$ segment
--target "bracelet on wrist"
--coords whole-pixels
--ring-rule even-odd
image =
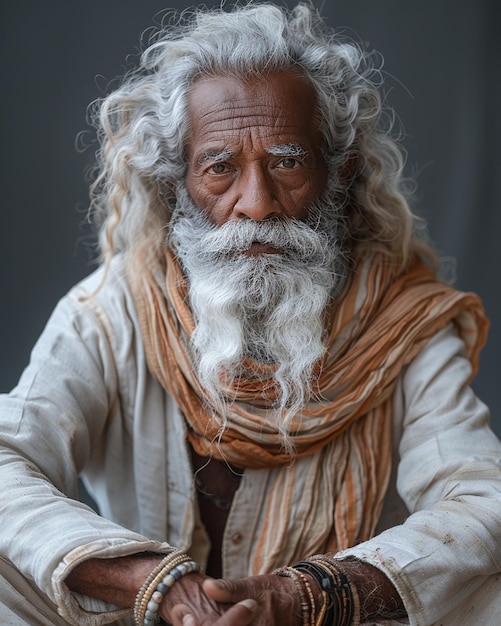
[[[134,608],[134,616],[137,626],[152,626],[158,623],[159,619],[159,608],[165,596],[175,583],[183,576],[189,573],[201,571],[200,565],[194,561],[187,555],[178,550],[173,550],[152,570],[143,584],[136,597]]]
[[[312,574],[311,565],[320,568],[320,572],[317,571],[317,581],[321,585],[322,591],[328,601],[329,605],[332,605],[332,611],[329,617],[318,624],[338,626],[358,626],[360,623],[360,604],[357,589],[349,580],[336,560],[326,555],[314,555],[293,567],[308,568]],[[331,578],[328,586],[325,580],[322,582],[322,574],[326,575]]]
[[[289,577],[294,581],[298,594],[302,617],[302,626],[358,626],[360,622],[360,611],[357,591],[333,559],[323,555],[315,555],[293,565],[276,569],[273,574]],[[313,593],[311,578],[317,583],[320,595]]]
[[[283,567],[277,569],[272,572],[275,575],[291,578],[294,582],[298,593],[301,612],[303,620],[302,626],[316,626],[316,605],[310,583],[309,582],[302,572],[292,567]]]

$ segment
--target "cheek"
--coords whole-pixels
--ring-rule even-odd
[[[310,207],[323,196],[327,187],[328,179],[328,169],[323,160],[319,157],[314,163],[304,169],[299,171],[297,178],[286,181],[292,184],[286,184],[282,186],[284,202],[288,205],[293,217],[301,219],[306,218]]]
[[[288,190],[284,197],[284,205],[288,207],[291,217],[298,219],[305,219],[308,215],[309,210],[313,203],[319,200],[325,190],[327,181],[326,176],[319,178],[315,177],[307,181],[304,185],[297,189],[293,190]]]
[[[213,194],[206,186],[199,177],[193,176],[188,173],[185,182],[187,190],[192,200],[198,209],[204,212],[208,219],[217,225],[223,224],[226,220],[226,213],[223,208],[222,197]]]
[[[186,188],[191,198],[197,207],[201,209],[207,209],[207,201],[208,195],[206,191],[202,182],[201,178],[189,173],[188,171],[185,181]]]

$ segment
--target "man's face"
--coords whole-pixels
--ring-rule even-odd
[[[309,207],[323,194],[327,179],[327,169],[321,153],[322,136],[318,126],[316,111],[316,96],[311,82],[296,70],[289,70],[258,79],[252,78],[245,82],[231,77],[204,77],[195,82],[188,99],[190,131],[187,144],[188,168],[186,179],[186,187],[196,206],[204,211],[217,227],[231,220],[251,219],[259,222],[272,217],[284,217],[302,220],[307,217]],[[269,246],[255,243],[248,252],[254,254],[276,252]]]

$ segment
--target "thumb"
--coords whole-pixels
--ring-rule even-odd
[[[252,586],[242,580],[222,579],[215,579],[209,578],[204,581],[202,586],[206,594],[216,601],[224,603],[236,603],[253,597],[253,590]]]

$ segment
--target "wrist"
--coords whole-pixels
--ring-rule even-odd
[[[299,612],[302,617],[302,626],[350,626],[359,624],[359,605],[357,592],[344,574],[319,555],[297,563],[292,567],[283,567],[276,570],[272,574],[290,578],[294,581],[298,598]]]
[[[178,550],[174,550],[158,563],[154,569],[148,574],[136,596],[134,604],[134,618],[138,626],[152,626],[158,622],[160,614],[160,608],[172,587],[184,576],[191,573],[196,573],[200,572],[200,566],[187,555]]]
[[[341,569],[336,567],[332,561],[322,555],[315,555],[294,565],[294,569],[309,575],[315,579],[317,588],[319,592],[319,599],[314,618],[315,626],[357,626],[360,622],[360,607],[357,589]]]
[[[394,585],[384,573],[376,567],[353,557],[342,559],[335,559],[331,557],[327,557],[350,581],[360,600],[360,620],[363,622],[377,620],[397,620],[407,618],[407,613],[402,600]]]

